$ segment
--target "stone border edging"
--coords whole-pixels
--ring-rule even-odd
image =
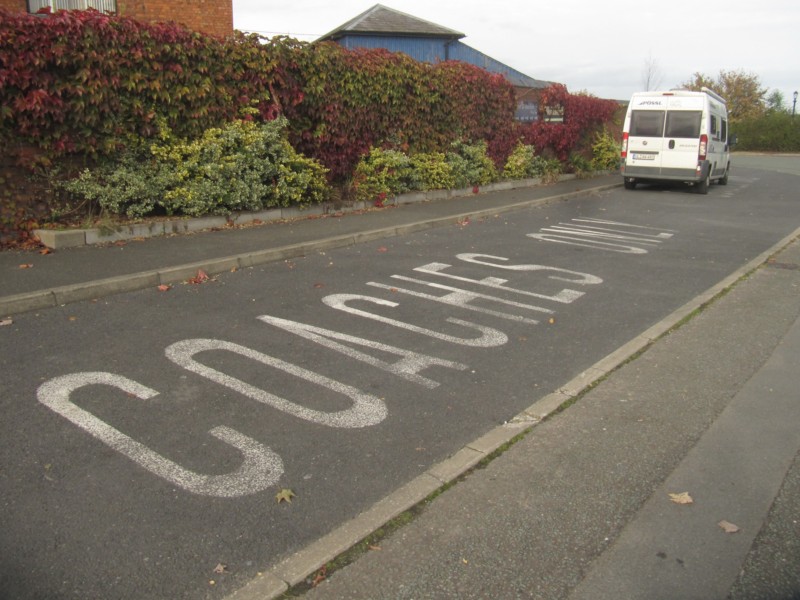
[[[212,216],[188,219],[173,219],[144,223],[114,226],[113,230],[109,228],[73,229],[65,230],[37,229],[33,232],[45,246],[52,249],[60,249],[69,248],[165,235],[191,233],[214,228],[224,228],[230,225],[243,225],[259,221],[265,223],[303,217],[352,212],[363,210],[369,205],[364,202],[357,202],[350,206],[337,209],[330,202],[307,207],[295,207],[268,209],[263,211],[234,213],[230,216]],[[498,182],[478,187],[478,192],[473,188],[465,188],[450,190],[432,190],[402,194],[387,201],[384,205],[396,205],[469,196],[479,193],[484,193],[537,186],[541,184],[541,179],[525,179]],[[575,180],[575,175],[561,175],[559,181]],[[611,172],[597,172],[596,175],[608,174]]]

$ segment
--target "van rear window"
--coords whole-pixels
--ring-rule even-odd
[[[702,111],[670,111],[667,113],[665,137],[670,138],[687,138],[698,139],[700,132],[700,127]]]
[[[664,126],[665,111],[643,110],[633,110],[631,114],[631,118],[629,135],[641,137],[662,137]]]

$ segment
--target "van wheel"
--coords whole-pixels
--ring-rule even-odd
[[[719,185],[727,185],[728,181],[729,170],[729,166],[728,165],[725,172],[723,177],[718,180]]]
[[[625,179],[624,182],[624,188],[627,190],[633,190],[635,189],[637,184],[634,180]]]
[[[710,171],[702,181],[695,184],[695,191],[696,193],[705,195],[708,194],[710,183]]]

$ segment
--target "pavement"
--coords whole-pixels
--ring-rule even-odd
[[[800,229],[764,253],[509,422],[480,438],[348,523],[253,580],[230,598],[250,600],[302,595],[312,599],[535,598],[757,599],[786,600],[800,595]],[[355,214],[153,239],[110,246],[66,249],[45,255],[31,252],[0,251],[0,317],[188,279],[201,269],[210,274],[323,250],[596,193],[620,185],[619,176],[612,175],[546,186],[406,205]]]

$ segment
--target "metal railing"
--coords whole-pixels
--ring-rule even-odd
[[[55,12],[59,10],[81,10],[94,9],[104,13],[117,14],[117,0],[28,0],[28,13],[36,13],[43,8],[50,7],[51,11]]]

